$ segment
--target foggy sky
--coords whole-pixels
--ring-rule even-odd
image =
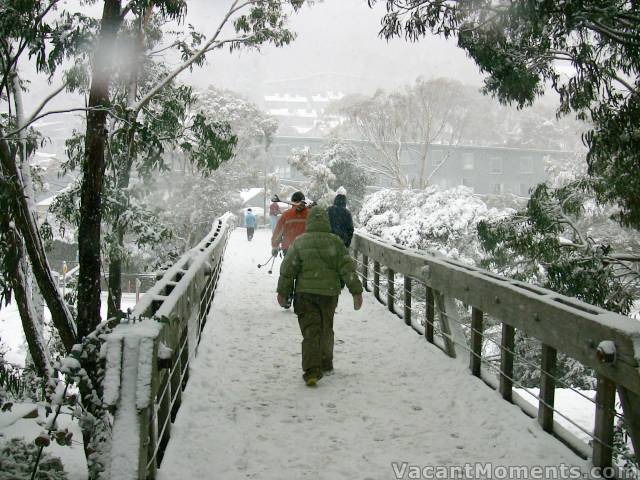
[[[311,7],[305,7],[290,19],[291,28],[299,34],[293,43],[282,48],[266,47],[261,52],[243,51],[230,54],[226,50],[209,55],[207,65],[181,78],[203,89],[210,84],[251,94],[255,90],[268,92],[274,90],[268,82],[325,73],[359,77],[362,81],[362,93],[369,93],[377,88],[393,89],[398,86],[411,83],[419,76],[427,78],[448,77],[457,79],[465,83],[480,84],[481,78],[474,63],[455,45],[455,41],[431,37],[414,44],[401,39],[388,42],[378,36],[380,22],[385,10],[381,4],[374,9],[368,7],[366,0],[326,0]],[[221,2],[225,7],[229,3],[207,0],[189,0],[187,22],[210,35],[220,19],[222,13]]]
[[[290,26],[298,35],[293,43],[282,48],[264,47],[260,52],[243,50],[229,53],[228,49],[210,53],[204,66],[195,68],[193,72],[184,72],[178,77],[178,81],[194,85],[198,89],[203,89],[210,85],[231,89],[243,94],[257,102],[264,93],[284,93],[282,83],[274,85],[273,82],[290,79],[299,79],[319,74],[329,74],[335,77],[334,86],[340,91],[340,78],[350,78],[351,90],[344,93],[353,93],[354,86],[362,93],[371,93],[378,88],[390,90],[414,82],[419,75],[428,78],[448,77],[467,83],[480,85],[481,77],[475,64],[455,45],[455,41],[432,37],[413,43],[398,39],[389,42],[379,37],[380,22],[385,10],[381,3],[371,10],[365,0],[325,0],[310,7],[306,6],[290,18]],[[181,26],[172,25],[167,29],[181,29],[191,24],[208,37],[212,35],[231,2],[227,0],[189,0],[187,17]],[[20,67],[23,77],[30,81],[30,92],[25,97],[25,107],[28,112],[60,82],[59,74],[50,85],[42,75],[36,75],[32,65],[23,62]],[[84,101],[79,95],[63,94],[50,103],[50,108],[82,107]],[[73,125],[81,124],[82,114],[73,114],[74,119],[48,116],[45,122],[66,123],[64,137]],[[94,5],[82,8],[98,18],[101,14],[101,1]],[[180,61],[175,55],[166,59],[170,65],[178,65]],[[62,3],[70,6],[77,4],[78,0],[66,0]]]

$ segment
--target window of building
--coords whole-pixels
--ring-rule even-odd
[[[489,164],[490,168],[490,173],[495,174],[499,174],[503,173],[503,163],[502,158],[498,157],[492,157],[488,160],[490,160]]]
[[[471,188],[473,191],[474,189],[473,183],[471,179],[466,177],[463,177],[461,183],[463,186]]]
[[[500,183],[497,183],[492,185],[492,193],[495,194],[502,194],[504,191],[504,185]]]
[[[520,159],[520,173],[527,174],[533,173],[533,158],[531,157],[525,157]]]
[[[436,151],[438,150],[430,152],[429,157],[429,164],[433,167],[437,167],[441,165],[443,163],[444,159],[444,153],[441,151]]]
[[[469,153],[466,153],[462,155],[462,169],[465,170],[474,170],[474,159],[473,154]]]

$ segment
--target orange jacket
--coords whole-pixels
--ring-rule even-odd
[[[305,232],[306,226],[306,222],[309,211],[306,207],[299,211],[294,207],[292,207],[284,212],[279,218],[271,239],[272,248],[278,247],[280,243],[282,249],[288,249],[291,244],[297,237]]]

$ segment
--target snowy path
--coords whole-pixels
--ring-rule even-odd
[[[375,302],[371,294],[365,294],[364,310],[354,313],[350,296],[342,295],[335,320],[336,340],[335,373],[322,379],[315,390],[303,385],[300,366],[300,335],[295,315],[278,307],[274,299],[279,261],[273,275],[255,266],[269,255],[268,232],[259,229],[252,243],[247,243],[244,230],[238,229],[232,234],[216,298],[190,378],[159,476],[160,480],[189,479],[350,479],[394,479],[392,461],[424,466],[490,462],[494,465],[585,465],[583,460],[538,428],[538,424],[471,375],[462,364],[448,358]]]

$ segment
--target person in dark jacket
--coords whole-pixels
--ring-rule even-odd
[[[332,206],[327,209],[331,226],[331,232],[339,236],[347,248],[350,246],[354,230],[353,222],[351,213],[346,207],[347,202],[345,193],[341,193],[340,188]],[[341,192],[345,192],[343,188]]]
[[[295,289],[294,310],[297,316],[303,338],[302,345],[302,367],[304,371],[303,379],[308,386],[315,386],[324,373],[333,370],[333,351],[334,343],[333,320],[342,286],[346,285],[353,297],[354,309],[359,311],[363,300],[362,296],[363,288],[356,272],[354,263],[340,239],[331,234],[327,211],[320,207],[312,207],[308,216],[305,233],[299,236],[292,244],[280,267],[280,274],[277,289],[277,300],[280,305],[284,305],[288,297]]]

